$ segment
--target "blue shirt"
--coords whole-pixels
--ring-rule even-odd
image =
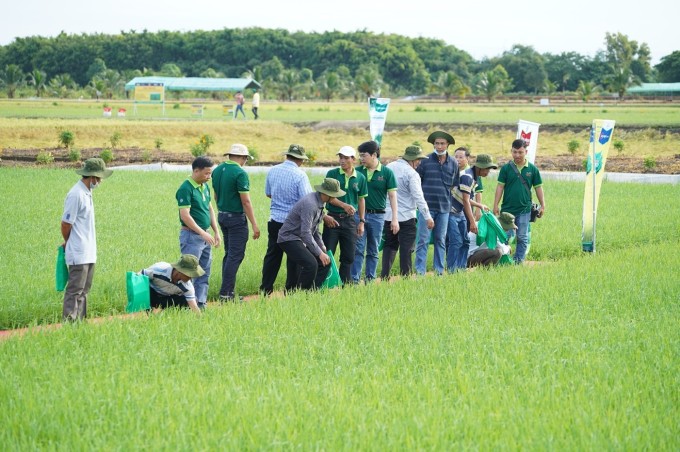
[[[293,206],[304,196],[313,191],[306,173],[295,163],[289,160],[287,160],[270,169],[266,176],[265,189],[265,194],[271,198],[270,216],[272,220],[282,224]]]
[[[451,206],[451,190],[457,182],[458,170],[458,165],[456,160],[447,153],[445,162],[441,165],[436,152],[432,152],[427,159],[423,159],[421,163],[416,170],[421,178],[421,184],[424,196],[431,213],[449,213]]]

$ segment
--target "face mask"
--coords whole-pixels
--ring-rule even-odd
[[[435,153],[439,156],[443,156],[448,152],[445,150],[440,152],[435,149]]]
[[[98,182],[95,181],[91,182],[90,186],[90,190],[93,190],[99,186],[101,184]]]

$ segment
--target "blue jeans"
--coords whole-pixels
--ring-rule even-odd
[[[455,214],[451,213],[449,216],[447,232],[447,240],[448,244],[446,261],[447,263],[447,271],[452,272],[467,268],[467,257],[469,246],[469,241],[467,233],[468,229],[467,220],[464,213]]]
[[[355,256],[351,272],[352,280],[357,284],[361,277],[364,258],[364,253],[366,256],[365,280],[369,281],[375,279],[376,275],[379,254],[378,250],[380,241],[382,237],[382,233],[384,222],[384,213],[367,214],[365,216],[365,226],[363,235],[357,238]],[[357,214],[355,218],[358,225],[359,218]]]
[[[222,263],[222,281],[219,294],[223,297],[234,297],[236,277],[240,265],[244,259],[249,230],[246,216],[242,212],[241,214],[220,212],[218,215],[218,221],[222,231],[225,253]]]
[[[199,259],[199,265],[204,269],[205,273],[202,277],[192,279],[195,290],[196,297],[199,308],[205,308],[207,301],[209,279],[211,271],[212,258],[211,245],[204,241],[199,235],[192,231],[185,229],[181,229],[179,237],[180,247],[181,254],[191,254],[195,256]]]
[[[516,250],[514,256],[514,261],[518,264],[522,263],[525,259],[528,245],[529,235],[528,233],[530,221],[530,212],[521,214],[515,216],[515,224],[517,227],[516,233],[517,237],[516,244]],[[513,230],[508,233],[509,238],[516,234]]]
[[[430,212],[435,224],[432,234],[434,235],[434,269],[437,274],[441,275],[444,271],[445,241],[448,224],[449,212]],[[420,212],[418,212],[417,240],[415,264],[416,272],[421,275],[426,272],[426,268],[429,244],[430,231],[427,227],[426,221]]]

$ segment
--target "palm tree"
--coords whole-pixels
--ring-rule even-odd
[[[358,68],[355,78],[357,89],[367,97],[371,97],[375,95],[379,95],[384,82],[377,66],[370,64],[364,64]]]
[[[283,99],[285,99],[291,102],[295,93],[300,85],[300,75],[298,71],[291,69],[287,69],[282,72],[279,76],[277,82],[278,89]]]
[[[30,81],[28,83],[34,87],[36,93],[36,97],[41,97],[43,92],[47,89],[47,78],[45,72],[38,69],[34,69],[28,76]]]
[[[106,88],[106,84],[102,79],[98,77],[94,77],[90,82],[87,89],[93,93],[98,102],[103,93]]]
[[[444,94],[447,103],[455,95],[463,97],[470,92],[470,88],[465,84],[464,84],[459,76],[451,71],[440,74],[437,81],[434,85],[436,91]]]
[[[8,98],[12,99],[15,95],[17,89],[21,87],[25,84],[25,75],[19,66],[15,64],[10,64],[5,66],[5,70],[0,72],[0,82],[5,86]]]
[[[336,72],[332,71],[326,71],[316,80],[316,85],[318,89],[319,96],[329,102],[343,91],[343,87],[342,80]]]
[[[486,97],[489,102],[493,102],[494,98],[499,95],[504,93],[510,86],[512,82],[505,68],[501,65],[497,65],[493,70],[480,73],[478,77],[477,90]]]
[[[55,75],[50,81],[48,85],[49,88],[56,97],[61,98],[67,98],[71,91],[76,89],[77,85],[69,73]]]
[[[587,102],[593,94],[594,95],[597,91],[597,86],[592,81],[588,81],[580,80],[576,92],[581,98],[583,102]]]

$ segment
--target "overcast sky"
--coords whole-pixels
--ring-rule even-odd
[[[292,31],[314,32],[333,31],[350,32],[364,29],[370,32],[439,39],[469,53],[476,59],[498,56],[515,44],[529,45],[540,53],[574,51],[590,57],[604,48],[605,32],[620,32],[639,43],[647,43],[651,49],[653,66],[663,57],[680,48],[680,28],[676,23],[680,17],[680,2],[676,0],[662,0],[603,2],[588,0],[557,1],[549,0],[528,0],[517,2],[502,0],[486,0],[461,2],[441,0],[404,1],[356,0],[317,1],[287,0],[232,1],[226,0],[174,0],[154,1],[124,0],[98,2],[90,0],[25,0],[11,2],[11,6],[3,8],[0,23],[0,45],[7,45],[17,37],[36,36],[57,36],[62,30],[68,34],[93,33],[115,34],[130,30],[155,32],[160,30],[185,31],[254,27],[286,29]]]

